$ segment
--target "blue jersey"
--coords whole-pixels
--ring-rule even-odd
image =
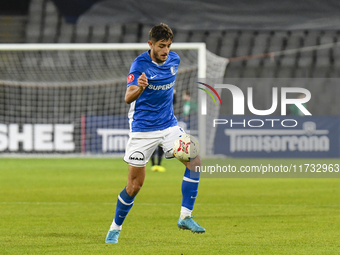
[[[179,56],[174,52],[170,51],[166,61],[162,64],[158,64],[152,60],[148,51],[137,57],[131,65],[130,72],[127,79],[127,86],[134,85],[138,85],[137,79],[144,72],[148,80],[148,85],[137,100],[131,103],[129,112],[128,114],[130,126],[130,130],[133,132],[140,132],[162,130],[177,125],[177,120],[173,112],[173,95],[178,66],[180,62]]]

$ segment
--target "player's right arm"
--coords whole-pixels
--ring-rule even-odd
[[[138,85],[131,85],[128,87],[127,88],[125,96],[125,102],[129,104],[133,102],[138,99],[141,94],[142,94],[144,90],[148,85],[148,80],[144,72],[143,72],[141,76],[140,75],[137,81],[138,81]]]

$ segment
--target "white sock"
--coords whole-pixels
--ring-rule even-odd
[[[121,224],[120,226],[115,223],[114,220],[113,221],[110,227],[110,230],[121,230],[122,228]]]
[[[180,217],[182,219],[186,219],[184,218],[188,216],[191,217],[191,214],[192,210],[190,210],[187,208],[182,206],[181,208]]]

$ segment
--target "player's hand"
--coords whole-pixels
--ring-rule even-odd
[[[144,72],[142,74],[138,79],[138,85],[144,88],[148,86],[148,80]]]

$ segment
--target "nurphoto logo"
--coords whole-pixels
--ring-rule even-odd
[[[312,115],[303,104],[307,103],[311,99],[311,95],[310,91],[304,88],[296,87],[282,87],[280,90],[280,106],[281,110],[280,112],[283,117],[287,115],[286,109],[288,105],[294,105],[305,115]],[[253,87],[247,87],[247,107],[252,114],[259,116],[267,116],[273,114],[277,110],[279,103],[278,87],[272,87],[272,101],[270,109],[260,110],[255,108],[253,102]],[[229,84],[215,84],[215,88],[224,89],[228,89],[231,93],[233,99],[232,110],[233,115],[245,115],[245,96],[241,89],[235,85]],[[222,119],[213,119],[213,128],[218,125],[230,123],[231,127],[236,124],[243,124],[244,128],[246,126],[244,122],[239,122],[237,123],[231,119],[230,120]],[[282,127],[286,127],[288,128],[297,126],[297,121],[293,119],[285,119],[280,121]],[[255,128],[262,127],[264,123],[263,120],[257,119],[252,119],[248,121],[250,128]],[[201,115],[207,115],[207,99],[206,94],[203,93],[201,103]],[[216,95],[220,102],[222,107],[222,101],[216,90],[212,86],[199,82],[198,83],[207,87]],[[305,97],[293,98],[287,98],[288,93],[303,94]],[[205,89],[198,87],[200,89],[206,92],[213,100],[216,106],[217,105],[216,101],[211,92]],[[279,121],[276,119],[267,119],[264,121],[270,121],[274,128],[274,122]],[[262,122],[258,125],[253,125],[257,122]]]
[[[303,105],[303,103],[307,103],[311,98],[311,94],[310,91],[304,88],[294,87],[281,87],[281,115],[286,115],[286,106],[290,104],[295,104],[300,110],[304,115],[312,115]],[[233,100],[233,115],[244,115],[245,109],[244,110],[245,101],[245,97],[241,89],[234,85],[230,84],[215,84],[215,88],[227,89],[231,92]],[[248,86],[247,91],[247,104],[249,111],[255,115],[262,116],[269,115],[275,112],[278,106],[278,88],[273,86],[272,90],[272,104],[270,108],[266,110],[259,110],[254,108],[253,101],[253,88]],[[203,96],[201,107],[201,114],[206,116],[207,112],[207,99]],[[304,98],[297,98],[291,99],[287,98],[287,93],[298,93],[306,95]],[[221,98],[213,87],[209,85],[204,83],[198,82],[198,83],[206,86],[212,90],[216,95],[220,101],[221,106],[222,104]],[[217,105],[215,100],[210,92],[204,89],[197,87],[202,90],[203,90],[209,94]]]

